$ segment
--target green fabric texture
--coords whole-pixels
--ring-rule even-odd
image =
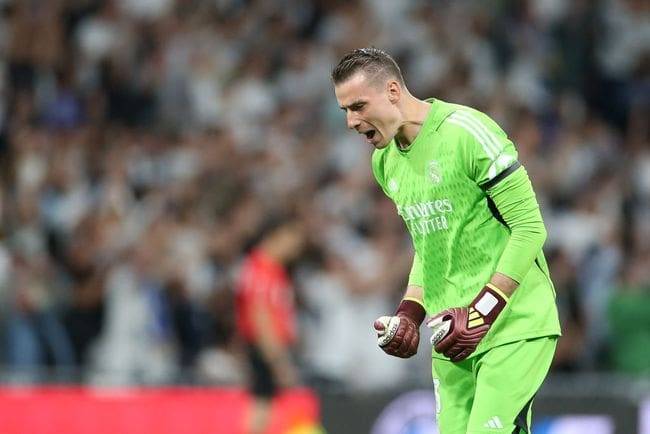
[[[493,200],[502,217],[510,229],[510,237],[497,266],[496,271],[508,276],[518,282],[522,282],[540,251],[546,238],[546,231],[530,180],[525,169],[521,167],[497,184],[487,192]]]
[[[412,264],[408,282],[409,285],[414,285],[422,287],[424,286],[424,279],[422,265],[421,261],[419,257],[416,252],[414,256],[413,264]]]
[[[515,421],[523,412],[526,416],[528,430],[530,429],[531,409],[530,403],[536,390],[538,390],[549,370],[557,342],[556,337],[546,337],[537,339],[520,341],[500,346],[480,356],[459,362],[453,362],[434,358],[432,362],[432,374],[435,390],[437,419],[441,433],[449,434],[484,433],[519,433],[523,430],[515,430]]]

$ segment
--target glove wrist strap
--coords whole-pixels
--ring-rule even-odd
[[[469,305],[470,309],[468,321],[468,327],[470,328],[485,324],[492,324],[500,313],[505,307],[508,301],[508,297],[500,290],[493,285],[488,283],[480,292],[474,300]]]
[[[426,311],[421,303],[410,298],[406,298],[402,300],[395,313],[395,316],[403,317],[407,317],[414,321],[417,326],[421,325],[426,315]]]

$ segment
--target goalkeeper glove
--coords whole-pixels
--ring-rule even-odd
[[[424,308],[420,302],[410,298],[404,298],[393,316],[383,316],[374,321],[374,328],[378,336],[378,344],[382,349],[387,354],[402,358],[409,358],[417,353],[420,337],[419,328],[425,317],[426,313]]]
[[[427,327],[434,328],[442,322],[450,321],[449,331],[442,339],[439,334],[432,336],[432,342],[436,351],[448,357],[454,362],[463,360],[473,353],[478,345],[507,303],[509,298],[499,289],[488,283],[468,307],[459,307],[447,309],[435,316],[427,322]]]

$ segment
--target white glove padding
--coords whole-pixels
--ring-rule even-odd
[[[374,328],[377,333],[378,337],[378,345],[382,347],[386,346],[395,336],[399,327],[401,319],[397,316],[380,316],[374,323]]]
[[[439,342],[449,333],[452,325],[452,319],[444,319],[444,316],[440,316],[440,315],[433,318],[426,322],[426,326],[431,329],[432,335],[430,339],[431,344],[435,346]]]

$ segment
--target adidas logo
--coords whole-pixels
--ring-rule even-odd
[[[504,428],[498,416],[494,416],[486,423],[484,425],[485,428],[498,429]]]

